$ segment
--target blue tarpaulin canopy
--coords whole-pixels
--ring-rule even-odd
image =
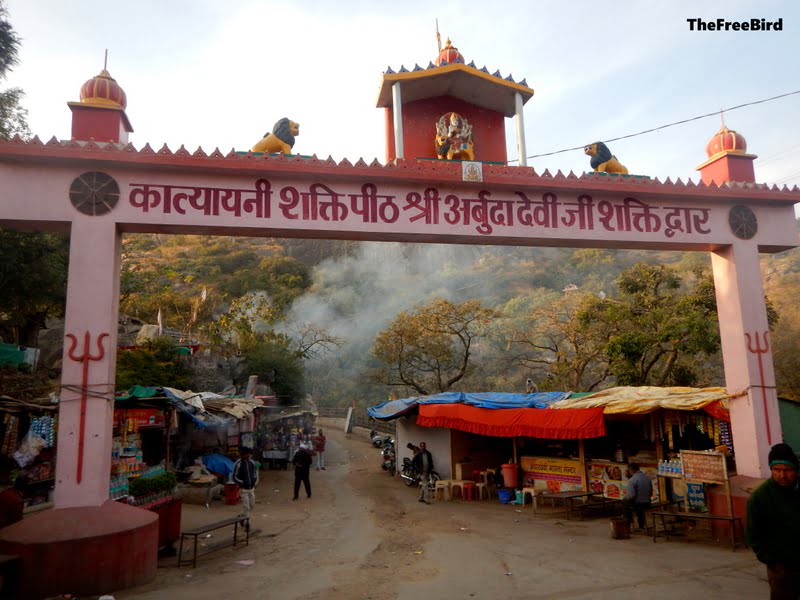
[[[369,416],[379,420],[389,420],[397,418],[409,412],[419,404],[463,404],[479,408],[494,409],[535,408],[543,409],[569,396],[570,392],[545,392],[530,394],[496,393],[489,392],[481,393],[446,392],[438,394],[394,400],[375,406],[366,408]]]

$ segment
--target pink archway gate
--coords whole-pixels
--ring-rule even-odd
[[[10,546],[6,533],[0,544],[44,564],[59,564],[65,554],[81,560],[61,573],[81,572],[121,543],[137,549],[141,567],[124,569],[101,584],[80,579],[84,590],[110,589],[146,581],[156,575],[153,524],[136,511],[123,515],[116,503],[108,501],[118,312],[121,235],[128,232],[184,233],[467,244],[528,245],[706,251],[712,253],[727,387],[732,392],[731,417],[740,475],[766,476],[768,446],[782,439],[764,299],[759,267],[759,253],[784,251],[797,245],[793,204],[800,200],[800,191],[751,184],[697,185],[635,177],[537,175],[532,168],[400,159],[387,165],[327,161],[310,158],[213,153],[161,150],[115,143],[23,141],[0,142],[0,227],[69,231],[71,237],[66,316],[54,515],[27,522]],[[91,520],[97,539],[114,540],[96,549],[76,524]],[[60,546],[43,542],[47,535],[56,536]],[[115,569],[127,558],[115,558]]]
[[[531,168],[483,165],[483,182],[464,181],[461,163],[401,160],[389,166],[236,153],[204,155],[119,145],[71,142],[16,142],[0,143],[0,222],[3,226],[70,230],[71,241],[56,494],[58,507],[98,505],[107,500],[118,303],[120,236],[126,232],[187,233],[441,243],[711,251],[717,293],[727,388],[738,396],[730,402],[739,473],[756,477],[767,474],[765,459],[769,445],[781,438],[764,298],[759,269],[759,253],[784,251],[797,245],[793,206],[800,198],[800,191],[749,184],[730,184],[719,187],[597,175],[539,176]]]

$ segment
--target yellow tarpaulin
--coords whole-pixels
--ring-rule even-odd
[[[721,401],[721,407],[727,409],[729,396],[725,388],[718,387],[706,388],[640,386],[642,387],[616,387],[578,398],[568,398],[551,405],[550,409],[603,408],[605,414],[645,414],[660,409],[692,411],[701,409],[714,402]]]

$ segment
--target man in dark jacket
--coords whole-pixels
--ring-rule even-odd
[[[429,504],[429,493],[430,473],[434,470],[432,457],[431,453],[427,450],[425,442],[420,442],[419,449],[412,460],[412,463],[420,475],[420,484],[421,488],[420,492],[419,501]]]
[[[233,481],[239,485],[242,508],[241,516],[249,517],[255,503],[255,488],[258,483],[258,470],[252,458],[252,450],[244,447],[240,449],[240,457],[234,464],[232,474]],[[249,521],[244,525],[249,531]]]
[[[627,474],[629,478],[627,484],[626,493],[623,499],[623,507],[624,515],[629,526],[633,524],[633,515],[636,514],[639,529],[645,529],[646,525],[645,520],[645,512],[651,505],[652,487],[652,483],[645,473],[641,471],[638,463],[632,462],[627,465]]]
[[[800,490],[798,486],[798,459],[791,447],[782,443],[773,446],[768,456],[771,476],[754,491],[748,500],[746,536],[748,544],[752,547],[759,561],[766,563],[771,600],[798,599],[800,595]]]
[[[295,466],[295,475],[293,500],[297,501],[301,482],[303,483],[308,498],[311,498],[310,473],[310,467],[312,463],[312,458],[307,446],[303,442],[295,454],[292,461]]]

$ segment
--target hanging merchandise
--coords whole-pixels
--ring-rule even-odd
[[[19,419],[14,416],[6,414],[4,420],[4,427],[5,433],[2,448],[2,455],[8,456],[16,450],[18,435]]]
[[[671,450],[675,448],[673,434],[673,424],[671,416],[667,418],[667,426],[668,442],[668,446]]]
[[[45,443],[45,448],[52,448],[55,444],[55,419],[48,415],[40,417],[36,417],[31,420],[30,429],[32,431],[41,437]]]
[[[731,455],[733,452],[732,437],[730,432],[730,428],[728,423],[724,421],[719,421],[719,427],[720,443],[726,445]]]

